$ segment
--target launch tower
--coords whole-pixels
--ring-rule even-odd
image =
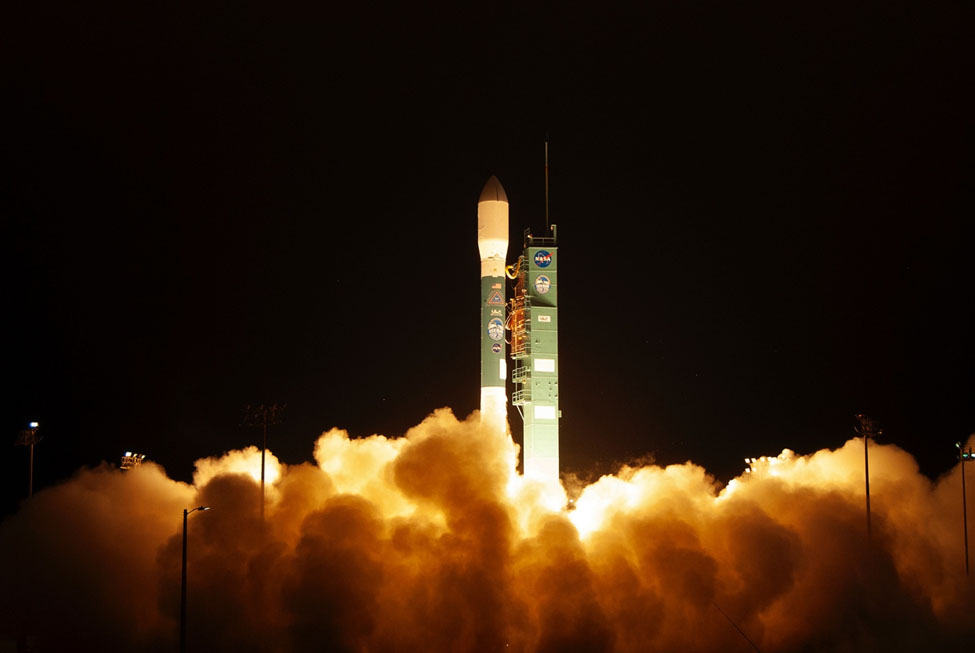
[[[514,362],[512,381],[516,385],[511,400],[522,415],[524,426],[523,449],[524,475],[530,478],[557,482],[559,478],[559,449],[558,426],[561,415],[558,399],[558,294],[557,274],[558,262],[556,225],[551,225],[551,237],[533,237],[529,229],[525,231],[523,252],[516,263],[507,269],[508,277],[515,281],[514,296],[511,300],[509,315],[511,334],[510,355]]]

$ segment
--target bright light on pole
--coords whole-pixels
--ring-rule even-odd
[[[750,457],[743,459],[747,466],[743,473],[754,475],[780,476],[780,471],[776,468],[783,463],[791,460],[795,453],[786,448],[782,453],[777,456],[770,456]]]
[[[186,649],[186,608],[187,586],[187,519],[189,514],[198,511],[205,511],[210,510],[210,506],[199,506],[191,510],[183,509],[183,516],[182,558],[181,583],[180,627],[179,637],[181,653],[185,653]]]
[[[963,450],[959,441],[956,445],[961,468],[963,508],[964,553],[965,557],[965,568],[966,576],[969,575],[969,557],[968,546],[967,523],[967,502],[965,480],[965,463],[973,459],[973,451],[970,447]]]
[[[866,506],[867,529],[868,541],[871,539],[871,522],[870,501],[869,478],[868,443],[870,439],[882,435],[883,431],[878,428],[878,424],[874,420],[863,414],[858,414],[855,416],[859,423],[855,430],[859,434],[863,436],[864,442],[865,470]]]
[[[263,433],[261,452],[261,473],[260,477],[261,489],[261,519],[263,524],[265,516],[265,460],[268,428],[281,422],[281,415],[286,406],[275,404],[267,405],[262,404],[255,407],[248,405],[244,408],[245,416],[242,425],[252,427],[261,426]]]
[[[33,478],[33,470],[34,446],[43,438],[37,435],[39,424],[36,420],[29,423],[28,429],[22,430],[19,434],[15,444],[25,446],[29,449],[29,491],[28,496],[32,498]]]
[[[122,457],[120,467],[122,470],[126,470],[141,466],[147,455],[126,451]]]

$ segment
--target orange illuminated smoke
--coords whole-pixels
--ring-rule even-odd
[[[872,447],[873,544],[865,546],[861,443],[804,455],[787,452],[750,461],[751,470],[722,487],[695,464],[628,467],[577,490],[574,509],[567,511],[564,488],[526,480],[515,473],[518,452],[510,437],[482,427],[476,414],[462,421],[443,408],[399,438],[350,436],[337,428],[322,435],[313,447],[316,464],[285,465],[269,455],[267,519],[263,526],[259,514],[259,450],[253,447],[198,461],[193,485],[173,481],[151,460],[123,474],[110,465],[81,471],[67,483],[40,492],[0,529],[5,564],[0,572],[4,604],[0,609],[0,640],[30,635],[47,650],[160,650],[173,648],[177,631],[181,511],[197,504],[215,508],[192,527],[188,564],[190,647],[198,650],[747,651],[751,642],[764,651],[825,650],[963,650],[972,640],[975,591],[962,570],[957,467],[933,484],[920,474],[911,456],[891,444]]]

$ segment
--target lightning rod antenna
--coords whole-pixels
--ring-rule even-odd
[[[549,222],[549,180],[548,157],[548,142],[546,139],[544,146],[544,154],[545,192],[545,208],[546,230],[546,234],[550,231]]]

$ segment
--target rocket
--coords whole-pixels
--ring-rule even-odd
[[[502,435],[506,434],[506,367],[505,326],[506,317],[505,262],[508,246],[508,226],[509,206],[506,194],[498,179],[493,175],[483,187],[478,203],[477,216],[478,225],[477,240],[480,257],[481,317],[481,378],[480,413],[482,426]]]

